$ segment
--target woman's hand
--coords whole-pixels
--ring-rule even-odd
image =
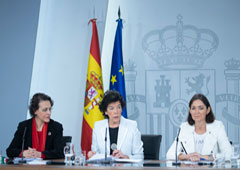
[[[129,159],[129,157],[128,156],[123,154],[120,150],[114,150],[112,154],[112,156],[118,158]]]
[[[41,158],[41,152],[40,152],[33,148],[29,147],[28,150],[24,150],[23,153],[23,157],[28,158]]]
[[[22,153],[24,158],[31,158],[31,152],[28,150],[24,150],[23,153]]]
[[[196,152],[188,154],[181,154],[178,156],[178,160],[188,160],[196,162],[196,161],[200,161],[202,157],[203,159],[204,157],[202,155]]]
[[[187,160],[194,161],[195,162],[200,161],[200,160],[202,157],[202,155],[196,152],[188,154],[187,155]]]
[[[92,157],[92,156],[96,154],[97,153],[93,151],[89,151],[87,155],[88,157],[88,159]]]

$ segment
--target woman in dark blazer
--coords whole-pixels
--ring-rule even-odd
[[[45,94],[41,93],[37,93],[31,98],[31,103],[29,108],[32,118],[19,123],[17,130],[11,143],[7,149],[7,156],[11,158],[16,157],[36,158],[51,159],[64,158],[63,149],[63,128],[61,124],[51,119],[50,120],[51,113],[51,109],[53,105],[53,102],[51,98]],[[22,151],[23,136],[24,138],[24,148]]]

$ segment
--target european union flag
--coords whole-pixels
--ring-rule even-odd
[[[110,89],[118,91],[122,96],[126,103],[125,81],[124,76],[123,58],[122,53],[122,19],[119,19],[117,20],[118,24],[115,37],[113,52],[112,61],[111,71],[110,82]],[[127,117],[127,112],[126,107],[125,107],[122,112],[122,117],[123,115],[126,119]]]

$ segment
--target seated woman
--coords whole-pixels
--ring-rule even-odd
[[[104,97],[102,101],[99,106],[100,111],[102,112],[106,119],[99,121],[97,121],[94,125],[93,133],[92,138],[92,142],[91,151],[88,152],[88,156],[89,158],[96,154],[105,154],[105,134],[107,128],[107,153],[114,157],[121,158],[129,159],[127,158],[134,159],[143,159],[143,144],[141,140],[141,135],[137,127],[137,123],[135,121],[127,119],[121,116],[122,110],[125,106],[125,103],[121,95],[116,91],[108,90],[110,91],[105,92]]]
[[[200,94],[195,94],[190,101],[189,106],[189,114],[186,122],[181,124],[181,128],[179,136],[178,148],[177,152],[178,160],[189,160],[193,161],[208,160],[215,160],[217,153],[222,153],[226,160],[230,160],[231,156],[231,146],[225,131],[224,125],[221,121],[215,120],[215,118],[208,100],[204,95]],[[175,159],[176,150],[176,141],[174,141],[167,153],[167,159]]]
[[[6,150],[7,156],[11,158],[16,157],[35,158],[53,159],[60,158],[64,158],[63,149],[63,139],[62,141],[63,133],[63,128],[61,124],[51,119],[50,120],[52,105],[53,107],[53,102],[51,98],[45,94],[41,93],[36,93],[32,98],[29,108],[32,118],[24,121],[20,122],[16,131],[13,139],[10,145]],[[24,133],[25,133],[24,148],[22,152],[22,145]]]

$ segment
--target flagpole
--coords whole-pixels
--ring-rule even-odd
[[[121,14],[120,7],[119,5],[118,14],[119,19],[121,19]]]

